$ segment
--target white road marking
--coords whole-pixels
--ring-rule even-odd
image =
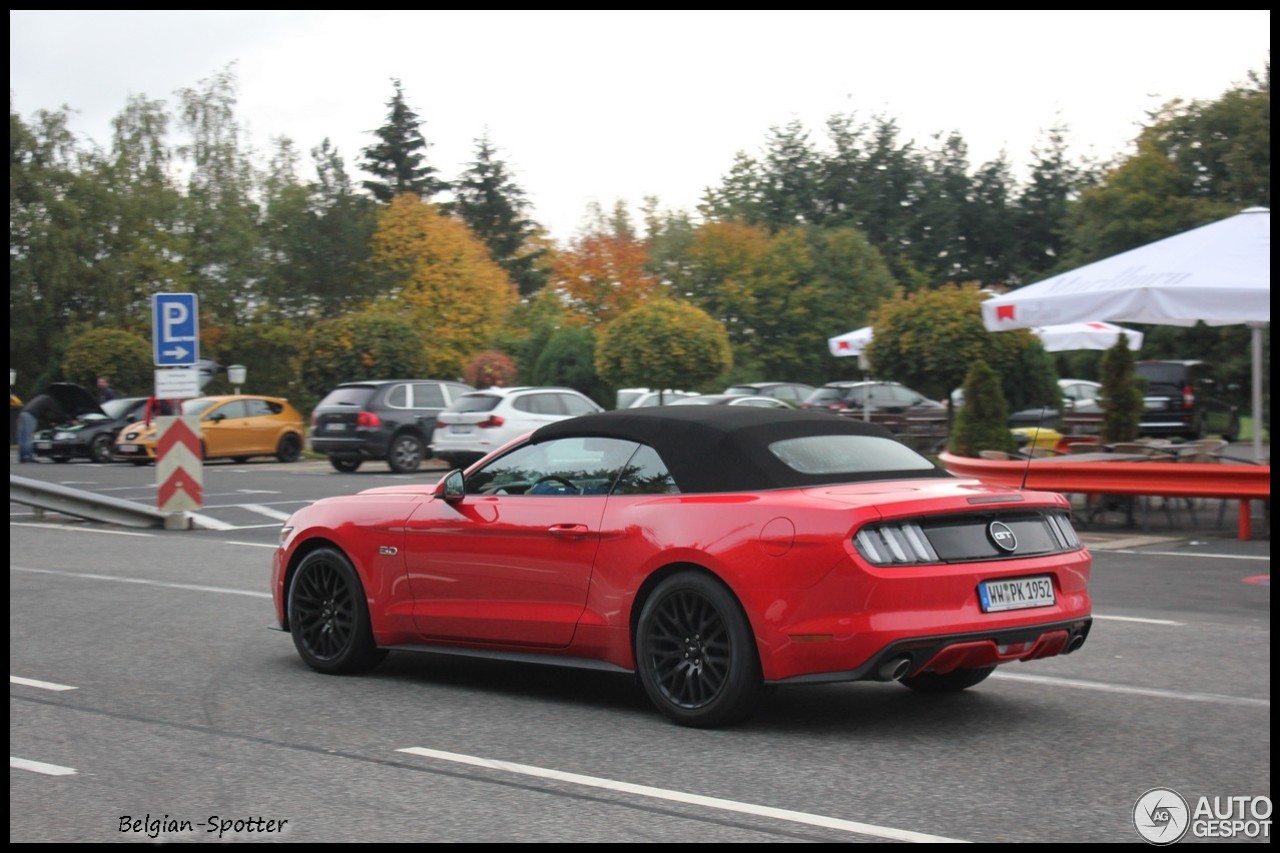
[[[271,593],[238,589],[160,581],[148,579],[124,577],[43,569],[15,566],[10,566],[11,571],[84,579],[163,587],[193,591],[209,592],[271,599]]]
[[[1109,552],[1128,554],[1166,556],[1224,559],[1269,562],[1269,555],[1265,556],[1244,555],[1185,551],[1180,552],[1174,551],[1151,551],[1132,549],[1117,549]]]
[[[10,756],[10,763],[11,769],[20,769],[52,776],[76,775],[78,771],[72,768]]]
[[[1102,615],[1094,613],[1092,618],[1102,620],[1116,621],[1147,624],[1171,626],[1184,626],[1185,623],[1169,620],[1149,618],[1119,616],[1109,615]]]
[[[230,540],[224,540],[224,544],[263,548],[267,548],[275,550],[278,546],[273,544],[251,542]]]
[[[729,800],[538,767],[419,747],[397,749],[397,751],[460,764],[614,791],[622,793],[787,821],[885,839],[923,843],[967,843],[956,839],[772,807]]]
[[[155,534],[143,532],[116,530],[45,523],[11,522],[11,526],[29,527],[36,528],[75,532],[97,533],[123,536],[154,537]]]
[[[24,686],[33,687],[57,692],[68,691],[77,689],[76,687],[32,679],[10,675],[10,683]]]
[[[242,494],[281,494],[283,492],[277,491],[254,489],[237,489],[236,492]]]
[[[990,677],[998,679],[1110,693],[1240,706],[1270,708],[1269,699],[1261,699],[1206,693],[1202,693],[1143,687],[1024,674],[1002,673],[998,671]]]
[[[289,518],[291,514],[259,504],[240,504],[240,508],[263,515],[267,517],[277,519],[283,521]]]

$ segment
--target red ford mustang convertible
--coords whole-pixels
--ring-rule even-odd
[[[391,649],[409,649],[635,672],[652,702],[678,724],[707,727],[737,722],[756,708],[766,685],[868,680],[897,681],[924,693],[961,690],[984,680],[998,664],[1070,653],[1084,644],[1092,621],[1087,584],[1092,560],[1071,526],[1068,502],[1060,495],[993,487],[952,477],[878,427],[824,413],[740,407],[664,407],[607,412],[549,424],[434,485],[406,484],[322,500],[295,513],[283,528],[272,585],[277,618],[307,665],[324,673],[356,673],[375,667]]]

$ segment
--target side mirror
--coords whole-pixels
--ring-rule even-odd
[[[226,419],[227,416],[223,412],[218,412],[210,416],[207,420],[214,423],[218,423]]]
[[[465,495],[465,483],[462,471],[458,468],[448,472],[439,482],[436,487],[435,496],[450,503],[456,503],[462,500]]]

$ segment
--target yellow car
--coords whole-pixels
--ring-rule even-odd
[[[240,461],[256,456],[274,456],[283,463],[299,460],[304,445],[305,423],[301,414],[283,398],[243,395],[199,397],[183,401],[180,412],[185,416],[198,416],[204,459],[230,458]],[[120,430],[113,448],[113,459],[144,464],[156,459],[157,427],[153,416],[149,421],[133,423]]]

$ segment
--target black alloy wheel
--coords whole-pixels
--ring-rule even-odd
[[[283,463],[292,463],[298,461],[301,456],[302,446],[300,438],[294,434],[290,433],[281,437],[279,441],[276,453],[276,458]]]
[[[290,583],[287,607],[287,618],[296,649],[305,663],[313,669],[328,674],[349,674],[367,671],[377,665],[386,655],[386,650],[378,649],[374,643],[364,592],[354,569],[346,556],[334,548],[321,548],[308,554],[300,563]]]
[[[901,683],[912,690],[925,693],[948,693],[961,691],[982,682],[994,671],[995,667],[971,669],[957,669],[945,674],[927,672],[901,679]]]
[[[710,727],[737,723],[755,710],[764,692],[756,643],[749,623],[732,593],[718,580],[697,572],[682,572],[663,580],[646,600],[639,619],[636,638],[636,660],[641,681],[652,702],[677,724],[696,727]]]
[[[424,456],[424,447],[422,442],[412,434],[404,433],[393,438],[387,459],[388,465],[393,472],[402,474],[417,471]]]

